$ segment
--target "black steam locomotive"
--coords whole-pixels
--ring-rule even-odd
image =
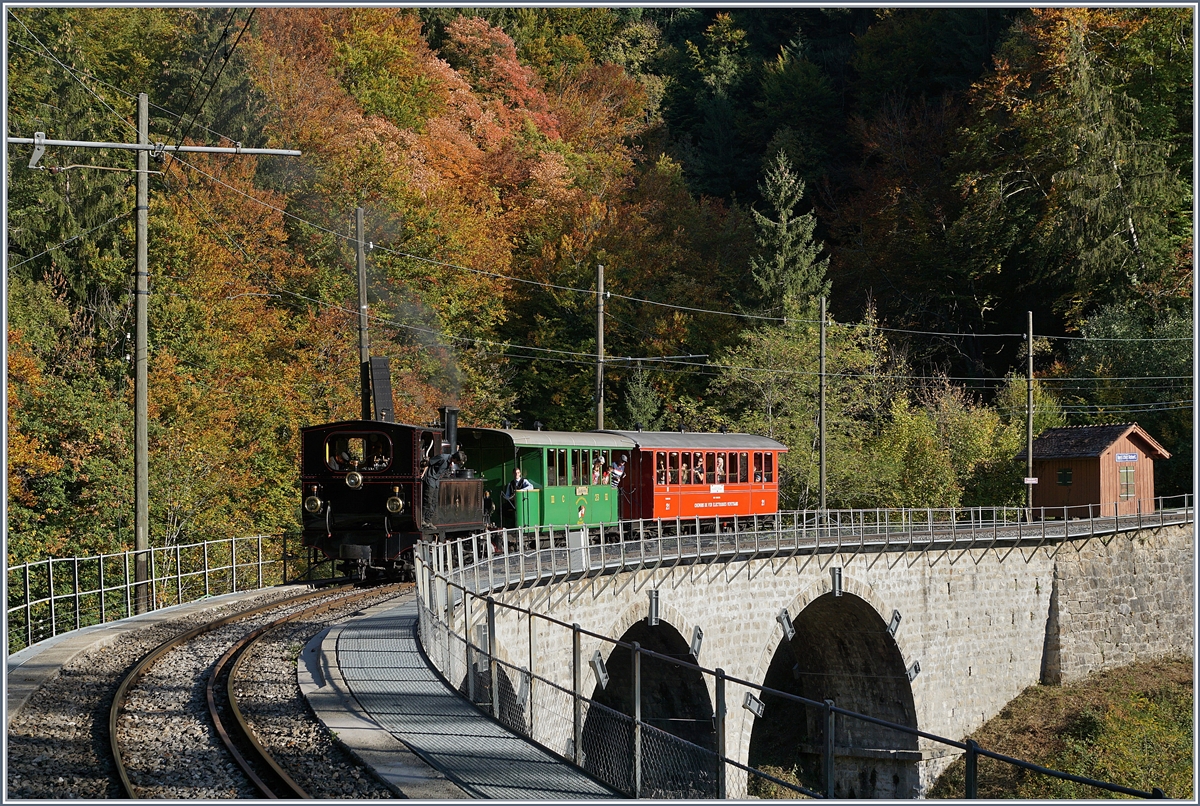
[[[463,455],[457,451],[457,409],[442,407],[440,425],[426,427],[371,420],[354,420],[302,428],[303,545],[322,553],[347,574],[365,574],[367,569],[405,578],[413,569],[412,549],[418,538],[447,539],[485,530],[483,482],[463,467]]]

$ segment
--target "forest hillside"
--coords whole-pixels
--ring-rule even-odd
[[[1137,421],[1174,455],[1155,469],[1161,496],[1192,490],[1193,105],[1190,8],[1050,9],[755,9],[15,8],[7,8],[9,136],[133,143],[137,92],[149,94],[153,142],[300,149],[303,157],[179,154],[151,162],[149,223],[150,538],[153,545],[297,529],[299,428],[358,415],[358,356],[353,211],[366,209],[371,353],[390,357],[397,420],[427,422],[440,404],[459,405],[465,424],[594,428],[597,264],[605,269],[606,426],[751,430],[786,442],[781,506],[815,506],[819,298],[828,298],[830,507],[990,505],[1022,501],[1027,310],[1034,318],[1035,426]],[[29,146],[10,145],[6,157],[8,561],[121,550],[133,544],[134,153],[52,147],[31,170]]]

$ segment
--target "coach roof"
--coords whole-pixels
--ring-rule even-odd
[[[757,450],[786,451],[787,447],[781,443],[770,438],[751,434],[737,433],[705,433],[658,431],[612,431],[607,433],[617,434],[630,440],[640,448],[688,449],[695,450]]]
[[[475,431],[507,437],[515,447],[569,447],[611,449],[630,449],[634,447],[634,441],[611,432],[574,432],[481,428],[459,428],[460,436]],[[464,449],[469,448],[468,443],[464,443]]]

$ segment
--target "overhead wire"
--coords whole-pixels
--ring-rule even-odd
[[[48,249],[24,259],[17,263],[13,264],[9,264],[8,269],[11,270],[63,247],[74,241],[79,239],[130,215],[130,211],[126,211],[84,232],[78,234]]]
[[[477,269],[406,252],[375,244],[376,249],[403,258],[507,281],[529,284],[550,289],[592,295],[598,294],[597,289],[578,288]],[[771,322],[819,324],[819,320],[802,318],[777,317],[685,306],[621,294],[609,291],[606,297],[642,304],[689,312]],[[931,331],[889,327],[871,323],[838,323],[842,327],[864,328],[886,332],[933,336],[943,338],[1029,338],[1026,333],[988,333]],[[347,241],[353,240],[348,235],[323,227],[230,186],[183,160],[178,161],[254,201],[316,230]],[[1034,335],[1034,338],[1122,342],[1188,341],[1188,337],[1138,337],[1118,338]],[[47,56],[69,73],[76,74],[58,59],[10,9],[10,14],[44,50]],[[236,41],[224,58],[221,70],[227,65],[229,57],[248,28],[254,13],[252,9]],[[131,126],[97,94],[77,77],[81,84],[127,125]],[[221,77],[219,73],[201,104],[201,109]],[[181,124],[187,111],[179,116]],[[198,116],[198,109],[189,130]],[[124,90],[112,88],[127,95]]]
[[[193,82],[189,90],[189,95],[175,128],[176,133],[181,131],[183,122],[190,108],[198,87],[206,75],[222,44],[225,40],[236,16],[237,8],[233,7],[230,11],[225,27],[209,55],[200,73]],[[177,142],[181,144],[184,136],[180,136]],[[193,124],[195,119],[194,115]]]
[[[481,345],[494,348],[502,348],[505,352],[489,354],[535,361],[539,356],[522,356],[511,351],[522,350],[557,357],[560,362],[594,365],[599,357],[599,353],[556,349],[449,334],[439,329],[399,322],[368,312],[368,320],[380,325],[422,334],[439,340],[470,344],[477,349]],[[632,359],[666,365],[656,371],[667,371],[668,367],[677,372],[703,369],[703,375],[714,376],[720,371],[765,373],[778,375],[818,377],[820,373],[816,371],[743,366],[690,361],[679,357],[621,357],[609,356],[609,361]],[[872,378],[936,383],[942,381],[973,381],[981,379],[959,376],[935,376],[876,373],[872,374],[827,372],[825,377],[842,378]],[[340,311],[352,317],[358,317],[358,309],[307,296],[273,284],[267,284],[273,291],[323,307]],[[212,181],[284,215],[290,214],[235,187],[183,160],[179,162]],[[293,215],[294,219],[317,230],[351,241],[352,239]],[[1007,379],[989,379],[1004,384]]]
[[[101,96],[97,93],[71,68],[58,59],[48,47],[37,38],[24,22],[9,9],[9,14],[43,50],[48,57],[79,83],[119,120],[122,124],[136,132],[136,126],[130,123],[121,115]]]
[[[547,356],[522,356],[512,351],[519,350],[569,357],[551,359],[564,362],[593,364],[599,356],[593,353],[546,348],[467,337],[453,336],[431,328],[421,327],[388,320],[380,320],[381,325],[426,334],[435,338],[503,348],[503,355],[514,359],[546,360]],[[385,253],[435,266],[459,270],[503,280],[530,284],[545,288],[594,295],[597,290],[578,288],[480,270],[379,245],[378,249]],[[705,370],[703,374],[710,375],[716,370],[744,372],[765,372],[775,374],[817,376],[818,372],[693,362],[677,357],[663,357],[647,356],[636,360],[662,363],[681,368],[670,371]],[[698,313],[730,316],[767,321],[819,323],[815,320],[773,317],[684,306],[609,292],[606,296],[640,304],[645,304]],[[181,159],[181,163],[192,170],[258,204],[266,207],[309,227],[347,241],[354,240],[348,236],[316,224],[258,198]],[[10,14],[42,49],[41,55],[51,60],[74,78],[112,113],[127,126],[132,127],[108,102],[97,93],[73,70],[56,57],[10,9]],[[842,326],[863,327],[882,331],[941,337],[962,337],[1027,338],[1027,334],[989,334],[924,331],[886,327],[871,323],[850,323]],[[871,373],[870,378],[909,380],[923,383],[951,381],[998,383],[1008,380],[949,376],[922,376],[881,373]],[[302,295],[284,288],[274,288],[282,293],[313,303],[341,310],[348,314],[357,315],[357,311]],[[1095,338],[1090,340],[1103,341],[1174,341],[1187,339],[1179,338]],[[1127,378],[1107,378],[1103,380],[1191,379],[1191,376],[1131,376]],[[102,227],[123,216],[119,216],[46,251],[51,251]],[[1039,378],[1039,380],[1095,382],[1099,378]],[[219,72],[193,118],[194,125],[199,111],[208,100],[220,76]],[[826,373],[826,377],[868,377],[861,373]],[[233,46],[235,48],[247,29],[253,14],[253,9]],[[1089,340],[1088,337],[1055,336],[1045,337],[1034,335],[1040,338]],[[231,239],[245,258],[249,257],[235,240]],[[21,265],[47,252],[43,252],[14,265]],[[222,66],[223,70],[231,53],[232,49],[226,53]],[[617,318],[625,326],[641,329]],[[186,111],[178,117],[181,125],[186,115]],[[669,371],[667,367],[660,367],[658,371]],[[613,357],[613,361],[625,359]],[[112,88],[128,95],[118,88]],[[30,52],[38,53],[26,47]]]
[[[227,66],[231,57],[236,50],[243,36],[248,29],[255,13],[256,9],[252,8],[237,38],[231,46],[227,48],[222,60],[221,66],[209,87],[208,91],[193,115],[193,124],[206,104],[219,82],[224,70]],[[190,132],[192,123],[183,131],[179,139],[180,145]]]

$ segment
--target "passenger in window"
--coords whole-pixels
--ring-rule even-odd
[[[615,488],[618,487],[625,474],[627,459],[627,455],[622,455],[618,458],[617,462],[610,472],[610,485]]]
[[[506,502],[515,506],[515,494],[519,492],[530,491],[536,489],[535,485],[531,481],[524,477],[520,468],[515,468],[513,472],[513,477],[507,486],[502,496]]]
[[[725,483],[726,476],[725,473],[725,458],[723,454],[718,454],[716,458],[716,483],[721,484]]]
[[[667,484],[667,477],[666,458],[663,453],[658,453],[657,456],[656,483],[661,486]]]
[[[703,454],[695,452],[693,460],[693,476],[692,483],[697,484],[705,484],[705,474]]]
[[[327,461],[327,464],[329,468],[336,471],[340,471],[342,469],[337,455],[336,453],[330,455]]]
[[[593,460],[591,475],[593,485],[597,485],[601,484],[604,473],[604,464],[599,455]]]

